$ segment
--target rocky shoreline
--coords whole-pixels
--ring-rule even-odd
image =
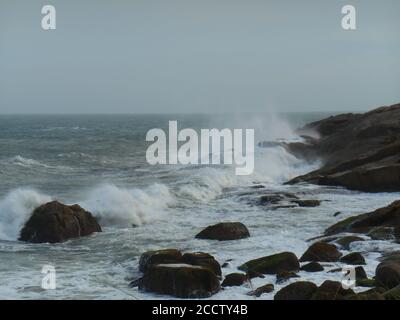
[[[343,219],[327,228],[322,234],[310,239],[310,245],[300,257],[291,251],[277,252],[236,265],[237,272],[224,273],[225,263],[218,262],[215,257],[205,252],[183,252],[178,248],[162,248],[142,253],[137,268],[142,276],[126,285],[130,287],[138,287],[140,291],[182,298],[208,298],[228,287],[249,286],[253,288],[246,293],[256,299],[264,294],[274,293],[274,300],[400,300],[400,251],[383,254],[373,276],[369,278],[363,267],[367,263],[362,252],[353,249],[355,244],[369,239],[400,243],[400,200],[386,206],[373,211]],[[312,123],[299,130],[304,139],[303,143],[281,144],[296,156],[312,161],[320,157],[323,161],[321,168],[305,175],[293,179],[287,184],[307,183],[345,187],[352,190],[373,192],[384,191],[400,191],[400,104],[389,107],[383,107],[361,115],[349,114],[335,116]],[[78,205],[69,206],[53,201],[36,208],[21,231],[19,240],[34,243],[57,243],[103,231],[93,215]],[[242,194],[248,205],[266,206],[269,210],[291,208],[317,208],[321,201],[286,192],[269,192],[261,185],[254,185],[250,195]],[[204,241],[238,241],[252,236],[244,223],[225,221],[205,228],[192,237]],[[350,288],[346,288],[338,281],[326,280],[320,285],[299,279],[299,272],[332,274],[343,269],[328,267],[329,263],[336,263],[353,267],[355,284]],[[264,279],[267,275],[276,276],[275,283],[267,282],[255,288],[251,284],[254,279]],[[290,283],[275,291],[275,286],[284,284]],[[342,214],[338,211],[335,216]]]

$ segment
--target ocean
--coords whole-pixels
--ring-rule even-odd
[[[399,198],[399,193],[382,193],[372,194],[350,191],[340,188],[309,185],[282,185],[285,181],[319,167],[319,160],[309,164],[291,155],[279,146],[255,149],[255,172],[249,176],[236,176],[232,166],[175,165],[150,166],[146,161],[146,149],[151,143],[145,141],[147,131],[153,128],[167,129],[169,120],[177,120],[179,129],[192,128],[196,130],[212,128],[255,128],[255,143],[263,141],[299,141],[293,130],[308,122],[326,117],[331,113],[290,113],[286,114],[228,115],[0,115],[0,299],[170,299],[170,297],[141,292],[127,285],[139,276],[138,261],[141,253],[153,249],[175,248],[188,252],[201,251],[210,253],[221,263],[228,262],[223,274],[235,272],[240,264],[248,260],[284,251],[291,251],[300,256],[309,245],[308,239],[319,235],[330,225],[346,217],[382,207]],[[58,244],[29,244],[18,241],[19,232],[34,208],[53,199],[69,204],[76,203],[95,214],[104,232]],[[246,239],[222,242],[194,239],[195,235],[206,226],[223,221],[240,221],[248,227],[251,237]],[[288,208],[274,209],[257,205],[255,201],[261,195],[274,192],[291,192],[302,198],[323,200],[320,207],[313,208]],[[353,243],[367,259],[366,270],[369,276],[373,275],[381,251],[394,250],[394,245],[388,241],[368,241]],[[275,281],[275,276],[268,276],[264,279],[252,279],[252,285],[226,288],[209,299],[256,299],[246,294],[254,287]],[[55,266],[57,288],[53,290],[41,289],[43,265]],[[313,273],[299,272],[300,277],[319,284],[328,279],[337,280],[343,276],[339,273]],[[280,285],[276,285],[274,293],[262,295],[259,299],[271,299]],[[255,185],[264,185],[264,189],[254,189]],[[325,264],[334,269],[338,264]],[[337,217],[333,215],[338,211],[343,213]]]

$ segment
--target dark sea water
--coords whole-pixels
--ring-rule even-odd
[[[177,120],[179,129],[190,128],[197,130],[210,128],[255,128],[256,141],[299,140],[293,129],[328,115],[315,113],[293,113],[276,115],[18,115],[0,116],[0,298],[33,299],[126,299],[169,298],[140,292],[128,287],[128,282],[138,276],[137,266],[140,254],[149,249],[176,248],[186,251],[203,251],[211,253],[222,263],[226,260],[233,259],[224,274],[234,272],[237,266],[246,260],[283,251],[292,251],[299,255],[307,248],[306,239],[317,235],[337,219],[332,214],[342,210],[341,218],[386,205],[400,194],[367,194],[311,185],[283,186],[282,182],[318,167],[319,163],[306,163],[289,154],[282,147],[266,148],[255,147],[255,172],[250,176],[235,176],[232,166],[148,165],[145,158],[146,150],[150,143],[145,141],[147,131],[153,128],[168,130],[168,120]],[[28,244],[17,241],[19,231],[35,207],[54,198],[68,204],[77,203],[93,213],[98,219],[105,232],[59,244]],[[251,187],[262,183],[266,188],[259,192],[291,191],[304,198],[324,200],[319,208],[296,208],[273,210],[253,205],[251,200],[260,195]],[[241,221],[247,225],[252,236],[243,240],[221,243],[194,239],[195,235],[205,226],[222,221]],[[367,272],[373,273],[379,251],[392,248],[392,244],[381,241],[366,241],[359,244],[359,251],[365,251],[368,261]],[[42,265],[55,265],[57,277],[57,290],[45,290],[41,289]],[[223,290],[212,298],[246,299],[249,288],[242,287]],[[328,274],[310,275],[299,273],[303,277],[317,282],[325,280]],[[272,279],[258,279],[260,286]],[[262,299],[271,299],[274,294],[262,295]],[[330,274],[330,279],[341,276]]]

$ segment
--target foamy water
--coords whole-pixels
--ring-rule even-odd
[[[319,162],[307,164],[289,154],[281,147],[264,149],[255,148],[255,173],[250,176],[235,176],[233,167],[171,166],[148,167],[144,160],[145,145],[143,141],[147,129],[167,124],[167,118],[138,118],[132,117],[102,118],[30,118],[16,119],[23,125],[18,132],[13,119],[1,119],[0,162],[1,193],[0,206],[0,298],[33,299],[169,299],[169,297],[143,293],[128,287],[129,281],[138,277],[138,258],[144,251],[165,248],[175,248],[185,251],[203,251],[214,255],[220,263],[231,260],[222,273],[237,272],[237,267],[247,260],[284,251],[291,251],[300,256],[309,245],[307,239],[318,235],[331,224],[346,217],[386,205],[399,198],[399,194],[367,194],[332,188],[313,186],[283,186],[282,182],[317,167]],[[58,244],[28,244],[17,241],[19,231],[35,207],[54,199],[70,204],[78,203],[97,217],[104,232]],[[251,238],[234,241],[221,242],[195,239],[195,235],[204,227],[222,221],[241,221],[248,227],[251,234]],[[292,192],[301,198],[322,200],[321,206],[314,208],[289,208],[274,210],[254,205],[254,199],[269,192]],[[267,117],[264,122],[259,116],[255,122],[247,118],[246,128],[251,124],[257,128],[258,141],[265,139],[296,139],[289,124]],[[394,249],[392,243],[381,241],[367,241],[355,244],[357,250],[365,253],[368,263],[365,269],[372,276],[381,252]],[[275,282],[275,277],[268,276],[264,279],[255,279],[248,286],[226,288],[211,299],[255,299],[245,294],[254,287]],[[57,274],[57,290],[41,290],[42,266],[48,264],[55,265]],[[300,276],[318,284],[327,279],[340,279],[341,274],[324,272],[311,274],[300,272]],[[215,119],[181,118],[186,127],[207,128],[219,122]],[[270,299],[281,286],[277,285],[274,293],[264,295],[259,299]],[[326,270],[337,268],[337,264],[326,264]],[[226,119],[220,119],[220,126],[227,126]],[[265,189],[255,189],[251,187],[263,184]],[[237,126],[237,119],[231,119],[231,125]],[[341,215],[334,217],[336,211],[342,211]]]

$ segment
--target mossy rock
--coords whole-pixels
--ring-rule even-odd
[[[250,271],[265,274],[276,274],[280,272],[289,271],[299,272],[300,266],[298,259],[294,253],[287,252],[280,253],[252,260],[249,261],[240,266],[239,269],[246,272]]]

